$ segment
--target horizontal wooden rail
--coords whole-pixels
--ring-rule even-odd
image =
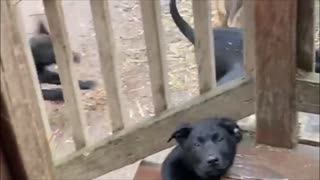
[[[252,82],[245,79],[243,81],[235,80],[190,101],[181,106],[166,111],[157,117],[142,122],[131,128],[123,130],[116,135],[106,139],[95,145],[86,148],[56,162],[58,177],[62,179],[75,179],[79,178],[86,179],[91,179],[127,165],[174,145],[166,142],[170,134],[180,122],[194,122],[205,117],[216,116],[227,116],[239,120],[254,113],[254,91]],[[298,100],[303,100],[297,102],[299,109],[306,109],[309,105],[308,101],[312,101],[314,107],[319,107],[319,99],[317,103],[313,98],[319,96],[319,86],[312,86],[317,83],[297,80],[297,90],[296,95]],[[312,87],[312,90],[305,94],[305,86]],[[104,163],[104,166],[99,165]]]
[[[144,33],[147,50],[147,54],[149,65],[150,72],[151,88],[155,113],[156,115],[168,108],[169,100],[169,96],[168,77],[165,52],[163,33],[163,29],[160,14],[161,16],[160,5],[160,1],[152,1],[140,0],[143,23]]]
[[[296,98],[298,111],[306,112],[309,113],[320,114],[320,78],[319,74],[313,73],[307,73],[302,75],[297,78],[298,80],[296,90],[298,93]]]
[[[125,116],[123,104],[123,98],[120,89],[121,86],[117,68],[117,64],[119,61],[116,43],[114,39],[112,24],[109,11],[109,2],[101,0],[91,0],[90,2],[94,25],[96,33],[96,40],[98,44],[101,66],[101,70],[103,75],[105,87],[107,91],[108,96],[108,100],[111,122],[112,131],[116,132],[124,128],[124,124],[123,122],[126,117]]]
[[[68,118],[71,122],[73,134],[73,139],[75,143],[76,149],[79,149],[86,146],[87,136],[87,131],[85,119],[82,110],[79,94],[79,87],[78,82],[73,69],[73,64],[71,48],[68,40],[69,38],[66,30],[66,26],[64,21],[64,17],[63,10],[61,5],[62,1],[58,0],[43,0],[45,11],[47,17],[51,35],[51,39],[53,43],[54,49],[60,77],[63,88],[63,93],[66,104],[66,111],[69,116]]]
[[[102,141],[95,145],[79,151],[69,156],[57,163],[57,167],[58,179],[92,179],[113,170],[117,169],[169,147],[174,143],[167,143],[169,136],[180,122],[194,122],[206,117],[215,116],[227,116],[236,119],[241,119],[253,113],[254,113],[253,102],[253,88],[252,84],[246,80],[236,80],[218,88],[213,91],[206,93],[183,105],[164,112],[155,118],[152,118],[140,123],[133,127],[122,131],[114,136]]]
[[[200,94],[204,93],[211,90],[212,88],[216,86],[216,80],[215,61],[215,57],[213,37],[212,28],[210,14],[211,16],[211,9],[210,0],[193,0],[193,9],[195,29],[195,53],[196,59],[198,66],[199,82]]]
[[[193,10],[195,22],[195,51],[199,72],[200,96],[178,107],[169,109],[169,93],[163,31],[160,15],[160,1],[140,0],[150,73],[151,85],[153,100],[156,116],[127,129],[123,128],[126,117],[117,66],[119,60],[117,46],[113,32],[108,1],[90,0],[93,18],[105,87],[109,97],[112,132],[119,132],[87,148],[87,132],[85,119],[83,114],[79,96],[78,82],[73,71],[72,53],[70,47],[60,0],[43,0],[47,17],[66,102],[67,112],[73,128],[73,137],[77,151],[56,163],[57,179],[92,179],[111,171],[132,163],[173,145],[173,143],[167,143],[168,138],[179,122],[195,122],[203,118],[211,116],[226,116],[238,120],[254,113],[254,82],[246,78],[235,80],[216,88],[216,77],[213,35],[210,20],[210,0],[193,0]],[[248,3],[244,5],[248,12],[245,16],[251,17],[252,22],[246,21],[246,31],[244,35],[245,46],[246,68],[250,71],[258,70],[258,81],[257,96],[259,101],[257,106],[258,112],[258,117],[266,123],[265,119],[278,119],[276,125],[286,130],[286,137],[282,141],[292,138],[287,148],[294,144],[294,128],[296,124],[295,115],[296,110],[305,112],[320,113],[319,74],[309,73],[305,76],[294,79],[295,73],[291,60],[295,59],[294,50],[295,43],[292,37],[282,36],[278,39],[274,37],[267,39],[260,37],[261,32],[267,34],[273,30],[280,34],[301,34],[298,38],[305,46],[298,47],[298,56],[307,59],[309,68],[310,62],[310,46],[305,44],[311,43],[310,29],[311,25],[294,25],[300,33],[294,33],[295,29],[290,28],[295,22],[287,17],[296,18],[294,10],[295,2],[282,2],[281,6],[285,7],[284,14],[279,11],[280,7],[273,9],[274,15],[255,11],[265,3],[270,6],[275,6],[276,0],[270,0],[273,2]],[[32,159],[25,156],[23,160],[30,163],[27,167],[31,173],[31,178],[38,173],[31,168],[42,169],[36,163],[50,164],[50,156],[45,140],[38,137],[44,135],[43,128],[50,133],[50,128],[46,116],[40,90],[30,52],[26,44],[24,34],[18,31],[21,27],[14,23],[18,18],[14,9],[6,9],[9,1],[1,1],[1,56],[0,60],[1,78],[1,93],[5,95],[5,101],[11,108],[9,112],[11,117],[18,119],[31,119],[32,127],[24,132],[26,123],[12,122],[19,136],[36,131],[38,140],[29,144],[22,142],[20,146],[25,145],[29,150],[35,150],[39,157],[35,157],[35,153],[31,153]],[[272,93],[272,97],[279,102],[280,106],[271,107],[262,103],[267,101],[270,94],[265,92],[266,87]],[[273,73],[270,63],[275,67],[276,62],[282,69],[285,64],[291,68],[286,70],[287,76],[280,77],[282,75],[278,69]],[[260,19],[270,21],[275,20],[274,24],[281,25],[282,29],[274,28],[262,29],[267,24]],[[285,44],[288,48],[282,52],[278,49],[270,51],[274,42]],[[275,114],[265,112],[273,112],[284,107],[286,119],[280,123],[281,113]],[[39,176],[47,175],[51,177],[52,171],[43,167],[43,172]],[[261,136],[262,123],[259,124],[260,142],[264,142],[266,138]],[[280,91],[282,96],[280,100],[275,99]],[[274,122],[268,129],[269,135],[274,126]],[[263,61],[256,61],[256,54]],[[280,85],[275,81],[279,76]],[[309,3],[304,10],[311,7]],[[272,18],[277,12],[279,16]],[[267,69],[263,63],[269,64]],[[249,34],[254,34],[251,40]],[[285,61],[278,62],[277,58]],[[304,12],[304,16],[311,16]],[[288,24],[281,24],[285,20]],[[274,90],[275,83],[278,89]],[[280,132],[278,127],[276,134]]]

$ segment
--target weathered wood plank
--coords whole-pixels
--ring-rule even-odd
[[[17,69],[15,68],[19,67],[19,71],[23,77],[24,77],[28,80],[22,82],[26,88],[24,88],[25,91],[32,94],[31,97],[33,102],[35,102],[34,113],[34,118],[39,118],[40,121],[35,121],[39,123],[38,126],[41,127],[43,126],[48,140],[51,135],[51,131],[49,123],[45,109],[44,101],[42,99],[42,95],[40,90],[39,83],[36,72],[29,44],[28,44],[25,31],[25,27],[23,26],[20,11],[19,6],[7,5],[2,6],[8,8],[8,11],[11,23],[3,26],[7,26],[13,33],[8,41],[16,48],[13,52],[15,53],[13,58],[17,58],[16,62],[10,62],[7,67],[7,61],[13,61],[9,59],[3,59],[2,66],[3,69],[6,69],[6,72],[11,73],[16,73]],[[5,72],[3,77],[1,78],[2,82],[0,83],[5,83]],[[8,20],[5,20],[6,15],[5,14],[2,23],[4,23]],[[10,53],[10,49],[9,51],[3,50],[3,52]],[[7,32],[2,34],[3,36],[7,35]],[[9,57],[7,58],[12,58],[11,54]],[[12,63],[16,63],[13,66]]]
[[[169,87],[168,83],[166,59],[165,52],[163,33],[163,28],[161,18],[160,1],[152,1],[140,0],[144,31],[146,47],[147,47],[147,54],[149,65],[150,72],[151,88],[155,113],[156,115],[163,111],[167,109],[169,104]]]
[[[28,179],[54,179],[53,174],[53,164],[47,139],[48,133],[46,136],[45,128],[43,120],[48,120],[44,111],[43,100],[41,102],[39,83],[36,77],[35,69],[30,50],[24,31],[24,27],[20,25],[21,21],[20,13],[15,6],[11,6],[10,1],[1,1],[1,63],[1,137],[1,142],[5,142],[9,145],[3,147],[6,148],[16,146],[10,150],[6,149],[12,153],[18,152],[21,159],[17,159],[12,163],[16,163],[16,173],[21,166],[17,163],[21,162]],[[7,138],[3,133],[7,132]],[[21,178],[25,175],[20,174]]]
[[[313,67],[314,63],[315,56],[314,49],[314,19],[315,7],[314,9],[315,4],[314,0],[298,0],[298,4],[297,27],[297,66],[305,71],[310,72],[311,72],[315,69]]]
[[[5,96],[4,91],[1,91],[0,96],[0,105],[1,109],[0,122],[1,122],[0,131],[0,179],[8,180],[21,179],[28,179],[25,166],[24,167],[22,157],[18,148],[17,141],[15,137],[14,131],[10,123],[9,124],[10,120],[8,109],[6,102],[8,102]]]
[[[195,30],[195,53],[196,59],[198,66],[199,81],[200,95],[210,90],[216,86],[216,79],[215,64],[215,60],[214,62],[215,57],[213,37],[211,21],[210,14],[211,16],[210,1],[208,0],[201,0],[203,1],[195,0],[192,1],[193,6],[193,10]]]
[[[150,119],[132,128],[119,132],[119,134],[78,152],[56,163],[59,177],[68,179],[85,178],[90,179],[132,163],[138,160],[168,147],[172,145],[166,143],[166,136],[160,136],[158,134],[169,135],[180,121],[186,121],[193,122],[202,118],[216,115],[227,116],[237,119],[241,119],[254,113],[254,109],[253,84],[246,82],[235,89],[238,85],[234,82],[217,89],[216,92],[210,92],[187,103],[180,107],[166,111],[158,117]],[[297,96],[300,96],[300,90],[297,90]],[[98,164],[104,164],[103,167]],[[308,96],[307,100],[312,97]],[[107,166],[105,164],[111,164]]]
[[[243,24],[244,34],[243,32],[244,40],[244,54],[243,52],[244,58],[244,64],[247,74],[254,78],[255,78],[255,41],[254,37],[255,38],[254,34],[255,34],[254,7],[255,1],[243,1],[243,18],[242,16],[243,21],[242,21],[244,25]]]
[[[57,64],[62,86],[63,86],[63,93],[66,105],[66,112],[69,116],[69,119],[71,123],[73,132],[73,139],[75,143],[76,149],[79,149],[86,146],[87,136],[87,131],[85,119],[82,111],[82,107],[79,96],[79,86],[73,68],[72,52],[70,46],[68,39],[68,34],[66,30],[66,26],[64,21],[64,17],[63,10],[61,5],[62,1],[58,0],[43,0],[45,11],[47,17],[51,35],[51,39],[53,43]]]
[[[20,73],[27,78],[31,78],[26,81],[22,81],[31,93],[35,92],[37,96],[32,96],[33,101],[38,102],[34,110],[35,112],[34,116],[38,117],[42,122],[39,126],[44,126],[45,132],[48,140],[51,135],[51,131],[48,119],[48,115],[45,111],[45,105],[42,96],[36,71],[35,66],[28,41],[27,40],[25,28],[23,25],[19,7],[20,6],[8,5],[8,12],[12,23],[7,26],[11,26],[13,33],[11,40],[13,44],[18,50],[14,50],[16,60],[16,66],[12,66],[12,72],[15,73],[16,71],[16,67],[20,67]],[[9,60],[3,58],[3,63]],[[6,64],[4,64],[3,66],[4,70],[6,68]],[[3,23],[7,20],[3,19]],[[6,33],[2,35],[6,35]],[[32,82],[32,84],[28,83]]]
[[[123,129],[124,125],[123,121],[126,117],[124,111],[122,94],[120,88],[120,81],[117,69],[117,65],[119,61],[117,49],[116,44],[114,38],[111,20],[109,10],[109,1],[103,1],[91,0],[90,2],[94,25],[96,33],[96,38],[98,45],[99,52],[101,65],[101,70],[103,75],[105,87],[108,93],[108,101],[110,112],[111,123],[113,133]]]
[[[61,161],[57,163],[57,171],[59,179],[91,179],[99,176],[111,171],[132,163],[147,156],[169,147],[174,143],[167,143],[169,136],[180,122],[195,122],[202,118],[213,116],[228,116],[235,119],[240,119],[253,113],[253,85],[245,80],[244,80],[239,82],[235,81],[220,87],[197,98],[179,107],[163,112],[156,118],[147,120],[133,127],[120,132],[116,135],[105,140],[91,147],[81,150]]]
[[[297,142],[297,125],[295,96],[296,80],[296,37],[297,0],[287,1],[270,0],[268,1],[255,1],[255,20],[256,68],[256,106],[257,128],[257,143],[280,147],[290,148],[294,147]]]
[[[8,165],[7,159],[6,161],[1,145],[0,147],[0,173],[1,171],[0,175],[0,179],[3,180],[13,180],[12,175],[9,170]],[[25,176],[24,178],[26,178]]]
[[[14,5],[18,5],[22,0],[10,0],[11,4]]]
[[[318,121],[319,116],[312,114],[305,113],[301,112],[298,112],[298,117],[299,127],[300,127],[298,136],[299,138],[299,143],[302,144],[310,145],[315,146],[320,146],[320,134],[319,129],[319,125],[320,121]],[[255,133],[256,131],[256,120],[255,115],[252,115],[252,116],[242,119],[238,121],[239,126],[246,132]]]
[[[299,76],[297,82],[297,93],[296,98],[298,111],[306,112],[309,113],[320,114],[320,78],[319,74],[313,73],[306,73],[306,74]]]
[[[297,146],[297,148],[293,150],[287,150],[266,146],[245,145],[241,143],[238,148],[234,164],[221,180],[228,180],[251,179],[259,180],[274,179],[301,179],[308,180],[320,178],[319,169],[319,148],[302,145]],[[153,180],[161,180],[161,164],[156,163],[146,160],[142,160],[135,174],[134,180],[144,180],[148,179]]]

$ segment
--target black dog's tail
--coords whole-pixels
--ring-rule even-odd
[[[37,33],[40,34],[44,34],[49,35],[49,32],[44,24],[42,20],[40,20],[39,19],[38,24],[37,28],[38,26]]]
[[[173,19],[175,23],[180,30],[187,39],[193,44],[195,43],[194,31],[190,25],[182,18],[178,11],[176,4],[176,0],[171,0],[170,3],[170,12]]]

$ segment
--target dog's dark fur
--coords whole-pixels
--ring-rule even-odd
[[[214,38],[215,55],[216,63],[215,61],[216,67],[216,77],[218,84],[222,84],[230,80],[232,80],[242,76],[244,76],[243,59],[243,52],[242,54],[243,46],[243,34],[241,29],[237,28],[226,28],[221,27],[221,28],[213,28]],[[184,35],[191,43],[195,44],[195,40],[194,31],[190,25],[181,17],[176,6],[176,0],[170,0],[170,12],[173,19],[177,26]]]
[[[55,57],[53,45],[48,31],[41,20],[40,22],[39,20],[36,35],[31,38],[29,42],[30,44],[32,53],[36,68],[38,77],[40,83],[44,83],[60,85],[61,83],[58,73],[48,70],[47,67],[51,65],[56,64],[56,59]],[[54,101],[58,100],[62,101],[64,100],[63,95],[61,88],[57,88],[53,89],[42,89],[43,98],[46,100],[50,100]],[[80,89],[91,89],[95,87],[95,81],[83,81],[79,80]],[[77,53],[73,52],[73,58],[74,62],[79,63],[81,59]]]
[[[181,125],[172,135],[169,140],[175,139],[178,145],[172,150],[163,163],[161,172],[163,180],[219,180],[228,170],[233,164],[237,149],[237,144],[242,140],[242,134],[241,130],[234,120],[226,118],[207,118],[193,125],[187,124]]]
[[[216,78],[218,85],[220,85],[231,80],[244,76],[245,73],[243,65],[243,32],[240,28],[222,27],[218,27],[213,29],[214,39],[215,57],[216,71]],[[178,11],[176,4],[176,0],[170,0],[170,11],[172,18],[179,29],[186,38],[193,44],[195,44],[195,38],[194,31],[190,25],[182,18]],[[320,72],[320,51],[318,48],[317,52],[316,67],[316,72]],[[233,8],[230,6],[226,6],[226,8]],[[237,5],[235,8],[239,8]]]

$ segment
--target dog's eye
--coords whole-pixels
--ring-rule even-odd
[[[219,136],[217,134],[213,134],[211,138],[212,142],[216,142],[218,140]]]
[[[200,147],[202,145],[200,143],[196,142],[193,144],[195,147]]]
[[[219,134],[214,134],[212,137],[212,142],[219,142],[223,140],[224,138],[223,137],[218,135]]]
[[[203,137],[199,136],[198,138],[197,136],[197,141],[200,143],[204,143],[205,139]]]
[[[217,141],[219,142],[223,140],[223,137],[219,137]]]

